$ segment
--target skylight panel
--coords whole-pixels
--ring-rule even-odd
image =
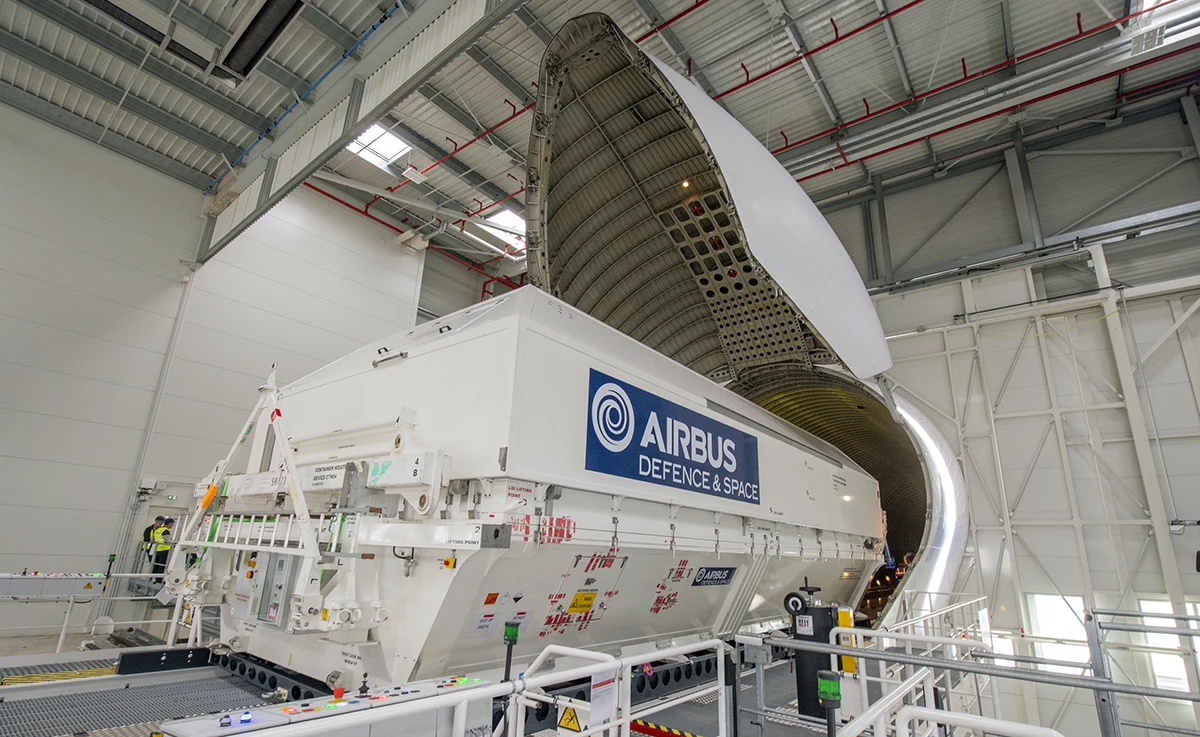
[[[398,137],[378,124],[375,124],[362,133],[357,139],[346,146],[348,150],[381,169],[387,170],[389,165],[411,150],[411,146]]]

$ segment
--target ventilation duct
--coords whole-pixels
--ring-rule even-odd
[[[303,7],[303,0],[255,0],[242,11],[242,21],[234,31],[228,50],[222,61],[223,66],[243,78],[250,73]]]

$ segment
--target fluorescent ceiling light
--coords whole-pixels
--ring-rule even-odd
[[[347,150],[387,172],[389,165],[401,156],[411,150],[411,146],[395,135],[376,123],[362,133],[356,140],[347,145]]]

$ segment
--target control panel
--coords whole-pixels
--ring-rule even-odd
[[[338,688],[331,696],[264,706],[165,722],[160,727],[165,737],[218,737],[248,733],[273,727],[342,715],[388,705],[413,701],[442,694],[450,690],[462,690],[485,684],[480,678],[451,677],[415,683],[372,688],[365,685],[351,692]],[[347,736],[363,737],[400,734],[415,737],[439,737],[450,734],[452,715],[451,706],[439,710],[363,725],[343,733]],[[486,701],[471,704],[468,714],[468,735],[471,727],[490,727],[491,704]],[[343,735],[334,721],[329,728],[329,735]]]

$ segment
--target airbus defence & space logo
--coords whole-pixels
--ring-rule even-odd
[[[594,393],[591,405],[592,428],[597,440],[609,451],[615,453],[623,451],[627,448],[632,440],[635,425],[632,403],[627,393],[617,384],[610,382],[602,385]]]
[[[728,585],[732,581],[737,569],[736,567],[702,567],[698,569],[691,586],[721,586]]]
[[[610,475],[753,504],[759,504],[758,440],[755,436],[626,382],[591,368],[589,377],[587,413],[588,426],[585,469]]]

